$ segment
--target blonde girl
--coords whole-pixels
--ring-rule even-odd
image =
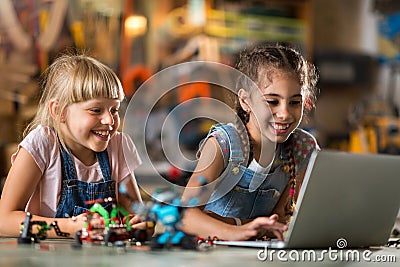
[[[56,219],[61,231],[70,233],[71,238],[75,232],[83,227],[82,213],[88,210],[95,199],[96,200],[110,197],[129,209],[129,201],[118,193],[118,184],[125,182],[129,192],[137,201],[141,199],[133,171],[141,162],[134,145],[129,136],[118,131],[120,124],[119,109],[124,96],[121,84],[116,74],[108,67],[92,57],[81,55],[62,55],[43,73],[40,86],[42,94],[36,115],[24,133],[24,137],[11,159],[12,163],[0,201],[0,236],[18,236],[20,223],[24,221],[27,211],[33,215],[32,220],[45,221],[49,224]],[[136,227],[142,226],[136,215],[129,222]],[[110,211],[110,203],[104,207]],[[50,236],[55,237],[54,232],[50,231]]]

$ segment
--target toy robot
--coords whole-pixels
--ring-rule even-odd
[[[107,246],[113,244],[119,243],[134,239],[140,242],[147,240],[147,233],[145,229],[132,229],[129,223],[129,213],[121,206],[113,203],[113,208],[110,213],[98,202],[107,202],[114,201],[111,199],[105,199],[103,200],[96,200],[88,212],[85,213],[84,219],[86,220],[82,229],[77,231],[75,235],[75,241],[80,246],[83,242],[88,243],[103,243]],[[121,214],[124,217],[120,217]]]
[[[181,222],[185,209],[183,204],[188,204],[193,207],[196,203],[197,199],[193,198],[187,203],[182,203],[182,202],[177,192],[172,189],[159,189],[151,196],[155,201],[146,203],[143,205],[133,201],[132,209],[146,221],[158,222],[165,226],[165,231],[152,237],[150,244],[151,249],[172,248],[170,247],[178,246],[184,249],[198,249],[198,240],[196,236],[188,234],[180,230]],[[126,189],[122,184],[119,190],[129,198],[131,197],[126,194]],[[205,179],[201,178],[201,184],[205,184]]]
[[[174,191],[167,189],[165,190],[157,190],[152,198],[158,200],[153,204],[148,212],[147,219],[160,222],[161,224],[165,226],[165,231],[161,234],[154,236],[151,240],[150,246],[154,249],[159,248],[175,246],[179,246],[185,249],[196,249],[197,247],[196,236],[190,235],[185,233],[179,229],[184,210],[180,199]],[[170,203],[172,204],[165,204]]]

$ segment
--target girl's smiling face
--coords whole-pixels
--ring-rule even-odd
[[[75,156],[81,159],[80,156],[93,154],[93,151],[100,152],[106,149],[110,139],[115,133],[119,127],[120,123],[119,111],[120,101],[116,99],[100,98],[95,98],[90,100],[71,104],[65,110],[63,122],[61,125],[61,129],[64,141],[71,150]]]
[[[295,76],[289,73],[278,70],[268,71],[264,70],[259,72],[259,81],[257,84],[260,92],[253,93],[251,97],[250,106],[251,111],[248,126],[252,138],[256,143],[261,142],[262,138],[266,137],[272,142],[280,143],[285,142],[293,131],[298,127],[301,122],[304,110],[303,97],[301,93],[301,85]]]

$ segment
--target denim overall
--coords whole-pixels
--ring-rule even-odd
[[[106,149],[103,152],[95,153],[101,169],[104,181],[96,183],[89,183],[78,180],[77,178],[75,166],[73,160],[70,156],[60,144],[60,150],[62,157],[62,166],[63,170],[61,194],[58,206],[56,211],[55,218],[63,218],[76,216],[89,210],[94,203],[86,204],[86,201],[91,201],[110,197],[115,199],[116,195],[115,190],[116,187],[115,182],[111,177],[111,172]],[[112,208],[112,203],[108,203],[104,206],[110,213]]]
[[[281,167],[273,169],[267,174],[256,173],[243,165],[245,160],[241,146],[241,141],[236,129],[233,125],[220,125],[210,130],[208,136],[217,129],[222,130],[228,137],[228,141],[230,149],[230,153],[227,167],[221,176],[222,182],[218,185],[205,209],[218,214],[224,217],[253,218],[260,216],[269,216],[277,203],[289,180],[289,175],[283,171]],[[256,188],[252,188],[252,184],[260,185]],[[231,189],[226,193],[229,186]],[[281,149],[276,150],[281,152]]]

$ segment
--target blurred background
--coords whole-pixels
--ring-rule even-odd
[[[0,133],[0,176],[3,182],[10,166],[10,156],[15,150],[26,124],[34,116],[39,95],[38,80],[41,72],[62,52],[82,50],[113,68],[122,80],[128,101],[142,83],[158,71],[178,63],[197,60],[204,60],[222,63],[233,66],[236,54],[246,45],[261,42],[285,43],[299,49],[308,59],[315,63],[320,73],[319,94],[316,110],[304,121],[302,127],[315,135],[321,147],[363,153],[379,153],[400,154],[400,123],[398,111],[400,100],[399,67],[400,51],[400,1],[391,0],[199,0],[0,0],[0,114],[2,125]],[[227,100],[224,93],[206,84],[197,84],[190,86],[183,86],[164,97],[157,107],[152,126],[162,125],[164,111],[190,98],[200,96]],[[187,151],[194,152],[212,122],[202,119],[189,122],[184,128],[179,140]],[[156,161],[162,163],[164,159],[158,143],[150,140],[159,136],[158,127],[149,127],[149,155]],[[164,170],[164,175],[178,183],[184,174],[168,165]]]

